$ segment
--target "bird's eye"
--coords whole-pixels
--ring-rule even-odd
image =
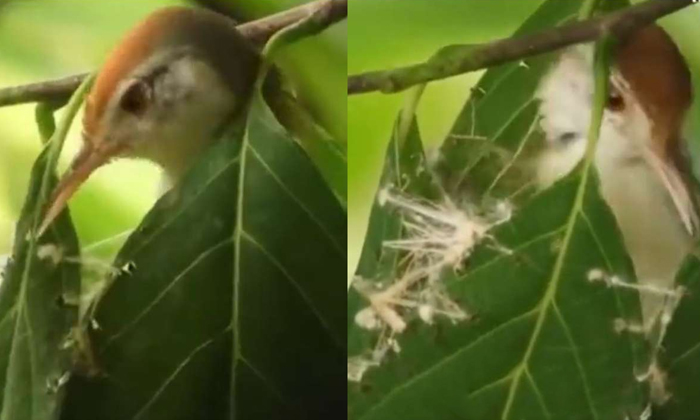
[[[621,95],[617,93],[611,93],[608,97],[606,107],[611,110],[616,112],[623,110],[625,106],[625,102]]]
[[[563,144],[567,144],[571,143],[578,138],[578,137],[577,133],[573,132],[565,132],[558,137],[558,141]]]
[[[151,89],[145,81],[137,80],[130,85],[124,92],[119,103],[122,110],[138,116],[142,115],[145,111],[151,99]]]

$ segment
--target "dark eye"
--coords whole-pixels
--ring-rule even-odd
[[[623,100],[622,96],[617,93],[612,93],[608,96],[607,105],[606,103],[607,108],[613,111],[620,111],[624,109],[625,105],[624,98]]]
[[[151,90],[147,83],[143,81],[137,80],[130,85],[122,95],[120,102],[121,109],[125,111],[139,116],[144,113],[151,99]]]
[[[572,142],[578,138],[577,133],[573,132],[565,132],[558,137],[558,141],[563,144],[568,144]]]

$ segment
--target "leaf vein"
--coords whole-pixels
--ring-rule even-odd
[[[335,336],[334,332],[330,324],[325,319],[321,312],[314,306],[314,302],[307,294],[303,288],[276,258],[258,241],[250,233],[243,229],[242,234],[243,238],[247,239],[250,243],[260,250],[263,255],[287,278],[292,286],[299,294],[323,326],[327,331],[334,341],[340,348],[345,349],[345,341]]]
[[[498,79],[496,79],[486,92],[485,88],[485,92],[476,102],[478,102],[474,109],[478,111],[483,104],[488,99],[492,97],[494,92],[497,92],[499,87],[508,79],[521,67],[516,63],[508,63],[510,68],[503,72]],[[478,87],[483,89],[479,83]]]
[[[216,244],[204,251],[170,281],[152,301],[146,306],[139,313],[135,318],[118,331],[107,338],[103,347],[102,352],[106,349],[114,342],[130,330],[154,308],[173,288],[176,284],[186,276],[191,270],[220,248],[232,242],[232,238],[227,238],[227,239]]]
[[[205,341],[193,349],[173,371],[170,375],[167,376],[161,385],[154,394],[137,412],[132,418],[132,420],[142,419],[148,410],[167,389],[170,384],[174,381],[182,370],[193,360],[196,355],[214,342],[223,334],[228,331],[230,327],[227,327],[224,331],[218,333],[213,337]]]
[[[504,122],[496,131],[489,141],[495,144],[497,139],[503,134],[509,125],[523,113],[529,106],[535,102],[535,98],[531,98],[524,103],[507,119]],[[478,151],[477,155],[473,163],[465,166],[458,177],[456,185],[461,185],[465,180],[470,171],[486,156],[485,147],[481,147]]]
[[[599,417],[595,407],[591,393],[591,389],[585,369],[572,333],[570,328],[567,323],[562,314],[555,298],[552,303],[552,307],[556,315],[559,320],[570,347],[573,356],[583,384],[585,397],[594,419],[598,419]]]
[[[520,382],[520,378],[524,370],[527,366],[537,340],[541,332],[546,316],[548,307],[554,300],[566,256],[574,234],[574,228],[577,223],[579,212],[583,205],[583,199],[585,195],[585,189],[587,182],[587,167],[584,167],[583,173],[577,188],[576,196],[567,220],[565,234],[562,244],[560,248],[546,289],[538,305],[541,309],[532,335],[520,366],[516,368],[515,378],[511,384],[508,397],[505,403],[501,417],[502,420],[506,420],[509,416],[512,405]]]
[[[506,375],[500,378],[493,381],[487,383],[483,385],[468,394],[467,398],[469,399],[473,398],[479,394],[491,388],[509,380],[513,378],[513,372],[511,371]]]
[[[182,215],[189,207],[197,202],[197,197],[201,196],[213,182],[217,179],[232,166],[239,162],[240,156],[243,152],[242,150],[240,154],[230,161],[214,174],[207,180],[201,184],[197,192],[190,197],[188,202],[183,204],[173,216],[159,225],[157,229],[156,229],[132,250],[132,254],[136,254],[164,231]]]
[[[278,400],[288,407],[295,407],[284,398],[283,396],[272,384],[257,367],[254,366],[247,358],[240,354],[239,357],[240,361],[241,361],[250,368],[253,373],[259,378]]]
[[[592,237],[606,264],[606,268],[609,272],[613,271],[612,261],[608,256],[603,245],[603,240],[602,242],[584,209],[582,209],[580,214],[586,225]],[[620,296],[621,292],[618,288],[613,288],[613,292],[615,299],[618,312],[621,317],[626,318],[626,314],[624,309],[624,305]],[[636,366],[638,357],[633,340],[632,334],[626,334],[630,350],[630,353]]]
[[[547,419],[551,419],[552,416],[545,402],[544,397],[529,369],[527,367],[525,370],[525,374],[532,387],[534,393],[543,412]]]
[[[510,253],[503,253],[483,264],[478,266],[453,282],[449,285],[451,286],[466,280],[476,273],[488,267],[501,261],[512,257],[524,249],[539,241],[545,240],[560,233],[566,226],[561,226],[557,228],[542,234],[513,248]]]
[[[378,409],[389,401],[402,390],[427,377],[438,369],[444,366],[453,360],[466,353],[484,341],[492,337],[499,332],[515,323],[519,322],[537,313],[539,309],[536,307],[507,320],[477,338],[466,346],[457,350],[448,356],[442,359],[419,374],[408,380],[399,386],[391,390],[381,401],[370,408],[363,416],[363,418],[372,412]]]
[[[298,198],[294,195],[288,187],[277,175],[252,145],[248,144],[249,149],[263,167],[282,189],[299,207],[321,230],[333,245],[333,248],[335,248],[343,258],[347,258],[346,251],[344,247],[338,243],[336,238],[332,235],[325,225],[321,223],[309,208]]]
[[[677,357],[673,359],[669,362],[669,369],[674,368],[676,364],[680,362],[687,357],[694,353],[700,349],[700,341],[693,345],[687,350]],[[693,278],[697,278],[697,274],[700,270],[700,265],[697,265],[693,271],[696,275],[689,274],[687,277]],[[693,254],[690,255],[699,262],[700,258]]]

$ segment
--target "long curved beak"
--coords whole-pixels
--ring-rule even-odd
[[[62,177],[53,193],[48,205],[45,215],[37,233],[37,237],[41,236],[66,206],[69,200],[79,188],[97,168],[109,162],[111,158],[117,154],[122,148],[119,144],[109,145],[100,144],[100,147],[94,147],[89,143],[86,142],[78,154],[74,159],[68,172]]]

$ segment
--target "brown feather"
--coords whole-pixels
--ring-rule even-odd
[[[657,25],[650,25],[635,32],[621,42],[616,53],[616,66],[641,104],[646,114],[653,122],[653,136],[657,141],[654,150],[664,161],[668,161],[679,146],[680,132],[684,116],[692,101],[692,89],[691,76],[686,62],[675,44],[666,32]]]
[[[221,73],[232,92],[240,98],[245,98],[249,94],[258,70],[260,60],[259,53],[238,32],[233,21],[223,16],[208,10],[173,6],[156,11],[130,31],[110,54],[104,64],[95,82],[87,101],[83,124],[87,141],[91,138],[99,140],[96,136],[105,109],[120,82],[151,54],[161,47],[169,44],[194,47],[217,70]]]
[[[692,102],[692,87],[691,76],[685,60],[669,35],[657,25],[650,25],[633,33],[621,42],[616,52],[616,67],[641,105],[645,113],[652,123],[652,136],[654,141],[650,146],[654,162],[650,162],[652,167],[658,172],[685,224],[691,235],[698,232],[698,210],[700,206],[696,187],[685,151],[685,145],[682,140],[681,131],[686,113]]]

